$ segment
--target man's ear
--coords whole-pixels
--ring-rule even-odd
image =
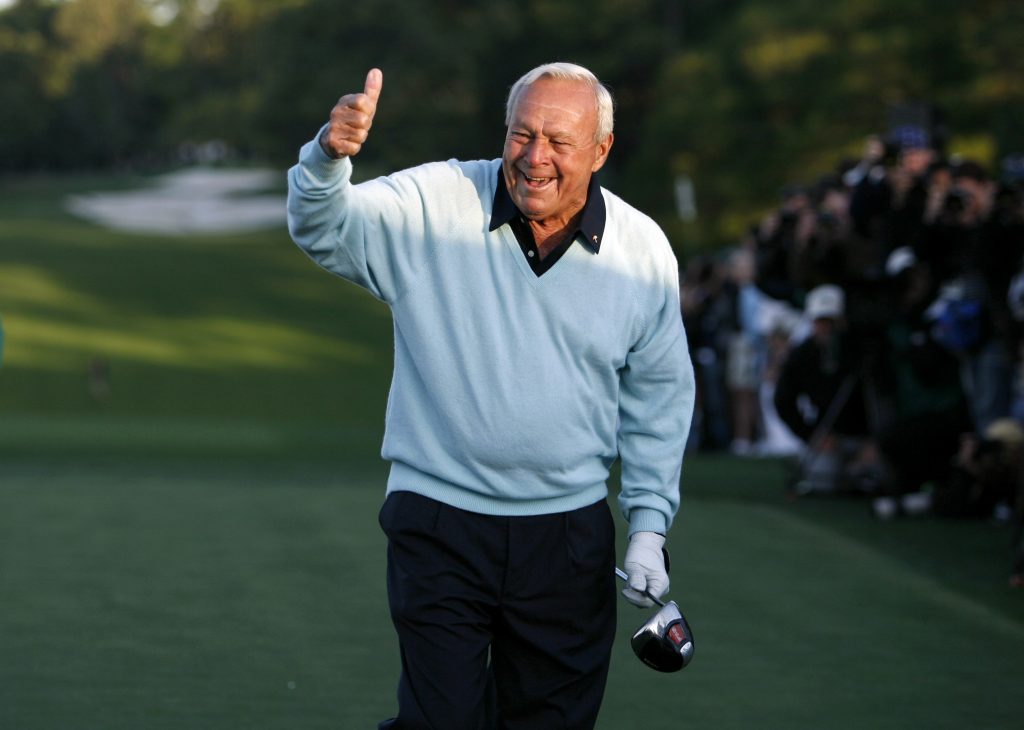
[[[592,168],[592,172],[597,172],[604,165],[606,161],[614,140],[614,134],[609,134],[606,139],[598,143],[596,147],[596,157]]]

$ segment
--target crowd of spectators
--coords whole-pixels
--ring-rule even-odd
[[[698,380],[698,402],[689,449],[794,457],[793,494],[822,491],[866,494],[878,518],[925,512],[947,516],[1015,522],[1019,539],[1023,496],[1020,490],[1024,416],[1024,156],[1008,156],[995,171],[973,160],[945,156],[940,143],[926,126],[902,125],[867,141],[863,155],[810,185],[785,188],[778,207],[755,226],[729,254],[690,258],[683,273],[682,310]],[[1024,572],[1023,554],[1013,570],[1019,583]]]

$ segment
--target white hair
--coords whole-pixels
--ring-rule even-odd
[[[511,88],[507,99],[505,123],[507,127],[511,122],[512,114],[517,102],[524,89],[541,78],[552,78],[585,82],[594,90],[597,109],[597,126],[595,141],[602,141],[612,133],[614,121],[614,102],[610,92],[591,71],[579,65],[565,62],[556,62],[541,65],[524,74]]]

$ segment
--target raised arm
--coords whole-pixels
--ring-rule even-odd
[[[367,74],[363,92],[343,95],[331,109],[329,121],[300,151],[298,163],[288,171],[288,224],[292,239],[320,266],[366,289],[383,301],[392,301],[400,290],[403,274],[410,266],[408,255],[412,236],[405,234],[423,224],[414,218],[422,206],[416,204],[418,190],[390,176],[358,185],[352,185],[352,157],[361,150],[368,137],[377,108],[383,77],[380,69],[371,69]]]

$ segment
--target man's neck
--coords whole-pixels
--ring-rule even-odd
[[[583,210],[579,210],[565,222],[557,221],[543,221],[527,220],[534,239],[541,259],[545,258],[549,253],[563,243],[578,230]]]

